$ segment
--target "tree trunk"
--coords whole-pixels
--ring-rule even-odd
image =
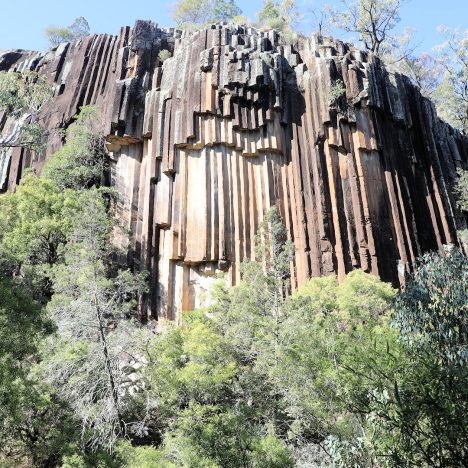
[[[107,343],[101,312],[96,294],[94,294],[94,299],[96,311],[100,336],[100,340],[102,347],[109,383],[111,390],[112,397],[117,415],[118,423],[121,430],[124,435],[125,433],[125,425],[121,416],[119,406],[119,399],[118,392],[113,373]]]

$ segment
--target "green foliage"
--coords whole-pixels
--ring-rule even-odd
[[[330,106],[332,105],[336,105],[341,97],[345,94],[346,89],[345,88],[342,80],[338,79],[331,84],[330,89],[328,95],[328,102]]]
[[[250,21],[248,17],[243,15],[237,15],[232,18],[232,23],[236,25],[250,25]]]
[[[353,412],[350,397],[367,395],[366,379],[351,369],[367,355],[379,356],[382,361],[388,359],[388,341],[397,345],[396,331],[388,327],[388,311],[396,291],[376,278],[359,271],[349,274],[345,282],[339,285],[335,277],[313,279],[294,296],[285,300],[291,251],[278,211],[274,209],[266,217],[257,239],[257,255],[261,263],[250,262],[244,265],[242,283],[229,291],[219,285],[215,294],[217,301],[207,312],[189,313],[181,327],[165,327],[159,336],[152,340],[150,386],[156,390],[154,412],[161,426],[165,427],[164,452],[177,465],[200,466],[261,466],[268,459],[268,466],[293,466],[293,447],[324,441],[330,433],[345,441],[360,435],[360,415]],[[366,461],[378,459],[373,455],[371,441],[367,441],[363,457]]]
[[[412,32],[406,27],[401,35],[395,36],[390,40],[386,39],[381,48],[381,56],[392,69],[409,76],[420,89],[423,95],[430,98],[435,104],[438,115],[452,126],[466,133],[468,129],[468,56],[467,52],[468,40],[468,31],[452,30],[444,26],[438,26],[438,30],[444,37],[444,42],[435,47],[432,54],[424,53],[415,56],[413,49],[408,46],[411,38]]]
[[[42,463],[55,461],[68,442],[67,435],[73,432],[73,426],[66,408],[49,390],[45,385],[38,385],[34,377],[30,372],[38,353],[41,341],[53,332],[53,325],[46,316],[43,309],[18,282],[1,276],[0,281],[0,419],[1,423],[0,428],[0,454],[7,455],[10,460],[21,461],[16,455],[26,453],[35,466],[42,466]]]
[[[25,177],[23,184],[19,186],[16,192],[3,195],[0,199],[1,208],[0,213],[1,238],[2,248],[20,262],[32,259],[51,265],[55,262],[58,252],[58,246],[65,241],[66,235],[70,232],[73,222],[70,216],[65,215],[68,210],[73,212],[77,205],[78,200],[74,193],[67,191],[61,191],[50,181],[30,174]]]
[[[468,133],[468,30],[461,31],[457,29],[452,30],[442,25],[438,30],[444,35],[445,41],[436,48],[437,55],[436,58],[438,63],[442,70],[440,83],[436,88],[433,95],[436,103],[438,114],[451,125],[463,132]]]
[[[359,39],[364,47],[375,54],[379,54],[382,48],[388,46],[395,39],[391,33],[400,20],[400,9],[405,0],[359,0],[355,1],[341,0],[342,6],[342,10],[332,8],[328,7],[327,12],[335,26],[345,32],[350,33],[355,33],[359,35]]]
[[[50,295],[50,268],[60,258],[60,247],[66,240],[67,236],[72,230],[80,201],[77,193],[69,190],[61,191],[49,180],[29,174],[25,176],[22,184],[18,187],[16,192],[0,196],[0,265],[4,270],[19,275],[25,285],[38,300],[45,301]]]
[[[395,333],[386,327],[388,318],[385,313],[396,292],[388,285],[381,282],[377,279],[360,271],[349,273],[344,283],[338,284],[334,277],[313,279],[298,294],[285,330],[284,347],[281,353],[282,360],[278,375],[278,383],[290,406],[288,411],[296,415],[296,422],[292,429],[297,439],[302,440],[309,432],[322,439],[330,433],[340,437],[345,437],[354,432],[357,422],[346,403],[347,398],[354,388],[360,388],[361,382],[358,376],[350,377],[347,370],[357,362],[370,350],[374,353],[379,349],[384,349],[388,340],[393,341]],[[376,349],[376,338],[381,338],[382,342]]]
[[[359,454],[370,444],[371,453],[386,455],[389,466],[463,466],[466,455],[466,387],[466,275],[467,261],[458,251],[448,255],[428,254],[423,257],[414,276],[408,283],[406,291],[398,297],[394,307],[393,324],[400,328],[390,341],[388,332],[385,347],[376,340],[367,353],[362,353],[345,366],[350,381],[357,379],[359,384],[351,388],[348,399],[367,426],[366,434],[372,434],[372,440],[361,437],[334,444],[338,454],[353,453],[350,447],[354,447],[354,453]]]
[[[82,16],[76,18],[72,24],[68,28],[71,34],[72,34],[73,40],[81,40],[90,34],[90,29],[88,21]]]
[[[67,145],[48,162],[41,178],[28,174],[16,193],[0,196],[0,463],[15,465],[83,467],[225,467],[360,466],[466,466],[467,431],[467,260],[459,251],[425,255],[403,293],[359,270],[349,273],[340,284],[335,276],[315,278],[291,295],[289,279],[293,248],[276,207],[266,214],[256,238],[255,259],[242,265],[242,283],[228,290],[220,281],[212,295],[216,300],[208,309],[185,314],[182,324],[160,323],[152,331],[133,322],[140,295],[146,291],[145,277],[114,265],[111,237],[116,227],[109,190],[101,187],[106,166],[93,109],[85,108],[67,133]],[[47,303],[46,309],[34,300],[34,295]]]
[[[27,375],[27,366],[22,362],[36,353],[38,344],[42,338],[52,331],[51,324],[47,320],[41,307],[23,288],[10,279],[0,277],[0,403],[0,410],[1,420],[12,416],[18,403],[16,400],[18,396],[17,392],[13,391]]]
[[[65,403],[59,399],[53,390],[36,379],[35,375],[30,375],[23,380],[17,379],[15,388],[13,389],[17,403],[15,410],[4,419],[3,432],[7,436],[3,438],[0,453],[6,455],[8,459],[15,460],[17,464],[24,463],[25,459],[29,460],[32,466],[56,466],[63,454],[73,449],[79,435],[77,426],[69,409]]]
[[[67,142],[61,150],[54,154],[44,167],[43,176],[39,178],[31,174],[26,174],[21,185],[14,192],[0,196],[0,266],[22,278],[23,282],[33,293],[34,297],[42,301],[47,300],[51,295],[50,268],[62,258],[61,246],[63,246],[79,220],[79,214],[86,195],[82,190],[95,185],[99,185],[103,180],[107,162],[104,151],[102,138],[96,130],[96,112],[93,108],[85,107],[78,116],[75,123],[67,132]],[[103,222],[108,218],[105,214]]]
[[[468,170],[459,169],[458,173],[459,177],[454,189],[455,194],[457,198],[457,204],[460,210],[468,212]]]
[[[208,22],[210,15],[211,0],[179,0],[175,5],[171,14],[177,25],[182,25],[187,23],[202,24]]]
[[[98,114],[94,107],[87,106],[81,108],[79,114],[75,116],[75,122],[66,132],[66,144],[49,159],[43,170],[43,177],[50,179],[59,189],[71,188],[76,190],[93,186],[98,186],[103,183],[107,166],[107,160],[104,145],[104,140],[100,132],[96,130],[98,123]]]
[[[279,30],[285,33],[290,32],[294,23],[298,20],[300,16],[298,12],[295,0],[283,0],[279,1],[273,0],[264,0],[263,9],[258,14],[259,22],[261,26]]]
[[[144,277],[133,274],[127,270],[114,272],[109,268],[110,254],[110,234],[114,224],[108,213],[105,202],[99,189],[93,188],[82,193],[79,220],[68,238],[63,253],[63,262],[53,266],[53,295],[47,307],[49,314],[57,325],[59,338],[51,341],[49,351],[52,356],[45,361],[44,373],[51,384],[57,387],[62,398],[69,403],[76,417],[81,421],[83,438],[90,445],[112,448],[119,436],[126,436],[127,432],[132,430],[132,424],[126,419],[130,411],[131,397],[126,386],[128,375],[132,373],[132,366],[142,360],[132,342],[137,329],[128,322],[135,310],[137,295],[145,291]],[[138,382],[133,382],[133,387],[138,388]]]
[[[50,26],[45,29],[45,35],[49,42],[50,47],[55,47],[65,42],[72,42],[84,39],[84,38],[90,34],[90,28],[88,23],[86,19],[81,16],[74,20],[74,21],[70,26],[66,27],[58,27]]]
[[[44,129],[39,123],[31,121],[36,113],[42,105],[51,95],[51,89],[44,78],[34,72],[26,71],[22,73],[10,72],[0,72],[0,110],[7,117],[15,118],[15,124],[12,129],[8,126],[5,127],[11,132],[8,134],[0,134],[0,148],[5,147],[26,147],[36,151],[41,151],[43,147],[44,133]]]
[[[426,53],[422,53],[418,57],[411,54],[407,55],[401,62],[402,64],[401,71],[412,79],[415,84],[419,87],[423,95],[437,101],[437,97],[435,91],[440,82],[440,78],[444,72],[442,67],[432,55]]]
[[[12,72],[0,72],[0,110],[14,117],[18,117],[25,113],[31,113],[35,111],[49,98],[51,93],[49,85],[46,82],[45,78],[34,72],[28,71],[22,73]]]
[[[189,25],[193,26],[217,22],[229,21],[242,13],[241,9],[236,5],[234,0],[178,0],[176,3],[172,12],[172,16],[178,26]]]
[[[158,57],[161,62],[163,62],[172,56],[171,54],[168,50],[164,49],[163,49],[159,51]]]
[[[395,314],[393,318],[395,325],[400,328],[402,337],[409,346],[421,347],[430,350],[444,362],[452,364],[466,364],[468,357],[468,325],[467,321],[468,307],[468,263],[465,256],[457,250],[447,252],[444,256],[431,253],[426,254],[421,258],[417,271],[409,283],[406,291],[400,295],[397,301]]]
[[[286,468],[295,466],[291,453],[284,442],[272,435],[268,434],[256,442],[254,445],[253,453],[251,457],[251,466],[255,468],[259,468],[267,466],[273,468]]]
[[[134,468],[128,460],[132,460],[131,456],[136,451],[127,443],[121,443],[122,448],[118,447],[115,452],[111,453],[101,450],[97,450],[92,452],[75,448],[67,451],[61,458],[60,468],[119,468],[124,467]]]
[[[235,4],[234,0],[215,0],[212,7],[212,20],[215,22],[228,22],[242,14],[242,10]]]
[[[46,136],[45,130],[38,122],[34,123],[25,124],[21,127],[20,140],[20,146],[25,146],[38,153],[42,152],[46,146],[44,141]]]
[[[165,456],[162,450],[152,446],[142,446],[132,447],[131,444],[126,441],[119,443],[116,449],[117,458],[121,460],[120,466],[124,466],[130,468],[160,468],[158,467],[176,468]]]
[[[136,305],[136,296],[144,291],[144,278],[125,270],[117,271],[111,264],[110,235],[115,226],[109,206],[109,190],[95,187],[102,176],[105,155],[95,147],[103,139],[95,129],[95,110],[85,107],[67,133],[68,143],[55,156],[40,179],[28,173],[15,193],[2,195],[0,199],[0,229],[1,271],[26,310],[34,309],[12,284],[26,288],[47,305],[48,316],[56,329],[55,336],[41,344],[41,353],[37,353],[35,336],[31,326],[41,322],[26,314],[19,314],[18,322],[30,336],[21,340],[12,321],[5,321],[5,331],[20,342],[33,346],[38,361],[19,353],[17,366],[8,368],[5,361],[5,371],[17,373],[12,378],[11,394],[5,404],[9,414],[2,422],[5,435],[3,456],[30,459],[34,466],[55,466],[63,455],[68,464],[84,463],[88,466],[109,466],[102,452],[103,447],[112,447],[118,435],[141,434],[146,425],[135,417],[142,408],[133,405],[132,395],[138,391],[142,382],[132,380],[135,366],[141,365],[145,344],[144,332],[129,321]],[[0,298],[11,308],[7,296]],[[92,446],[96,452],[92,457],[89,452]],[[136,340],[140,347],[133,346]]]

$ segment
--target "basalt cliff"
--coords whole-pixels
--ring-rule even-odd
[[[202,304],[215,276],[222,271],[230,285],[239,282],[241,261],[254,256],[254,236],[268,208],[277,205],[296,250],[290,269],[293,289],[311,277],[335,273],[340,277],[358,267],[398,286],[423,252],[457,244],[457,230],[466,226],[466,220],[457,212],[451,189],[456,178],[456,169],[468,164],[468,139],[437,117],[434,107],[405,76],[388,71],[378,58],[336,40],[315,36],[287,44],[279,33],[217,24],[194,33],[159,28],[151,21],[137,21],[133,28],[123,27],[118,36],[93,35],[78,43],[64,44],[47,52],[9,51],[0,55],[0,70],[36,70],[54,86],[54,97],[43,106],[37,118],[50,130],[67,127],[82,105],[97,106],[111,161],[110,182],[119,193],[116,211],[120,221],[130,229],[131,237],[117,236],[115,242],[127,252],[126,262],[134,269],[150,271],[151,290],[142,307],[148,317],[178,319],[182,310],[189,310]],[[14,190],[27,167],[40,171],[45,160],[63,144],[61,133],[51,131],[46,151],[40,156],[18,147],[0,152],[0,190]],[[173,57],[161,61],[159,51],[168,50]],[[0,128],[12,125],[3,117]]]

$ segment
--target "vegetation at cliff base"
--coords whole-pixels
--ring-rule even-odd
[[[0,196],[0,320],[1,348],[0,369],[0,460],[4,466],[70,467],[281,467],[464,466],[467,455],[467,346],[468,262],[458,250],[424,256],[403,294],[363,271],[353,271],[340,284],[335,276],[316,277],[290,295],[289,268],[294,247],[289,241],[278,209],[268,211],[256,239],[256,260],[243,263],[241,284],[229,289],[221,277],[213,288],[211,306],[184,314],[181,325],[162,321],[156,328],[135,321],[138,299],[147,289],[145,276],[118,266],[110,235],[117,227],[113,213],[115,194],[104,185],[108,168],[93,109],[85,107],[67,132],[67,144],[48,161],[40,178],[28,173],[16,192]]]

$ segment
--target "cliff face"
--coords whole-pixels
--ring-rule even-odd
[[[132,237],[115,241],[129,251],[127,261],[136,268],[151,271],[151,292],[144,302],[149,315],[177,319],[181,311],[200,305],[216,272],[224,271],[230,284],[240,281],[239,263],[253,255],[253,239],[266,210],[277,204],[296,250],[291,267],[293,288],[305,282],[308,277],[336,273],[340,276],[359,267],[397,285],[422,252],[457,243],[456,229],[464,226],[465,220],[457,215],[450,189],[456,177],[456,168],[468,164],[468,140],[437,118],[433,105],[404,76],[389,73],[376,58],[332,39],[313,37],[287,46],[275,31],[264,32],[238,27],[216,26],[191,34],[161,29],[148,21],[138,21],[133,29],[123,28],[118,36],[97,35],[75,44],[65,44],[45,54],[17,51],[0,54],[0,70],[34,69],[45,75],[55,88],[54,98],[43,107],[38,118],[50,129],[67,126],[81,105],[97,105],[112,161],[111,179],[120,194],[117,210],[120,220],[131,229]],[[0,185],[13,191],[27,166],[40,170],[45,159],[63,143],[57,133],[52,133],[45,154],[39,157],[17,148],[0,155]],[[173,56],[162,63],[157,53],[166,48]]]

